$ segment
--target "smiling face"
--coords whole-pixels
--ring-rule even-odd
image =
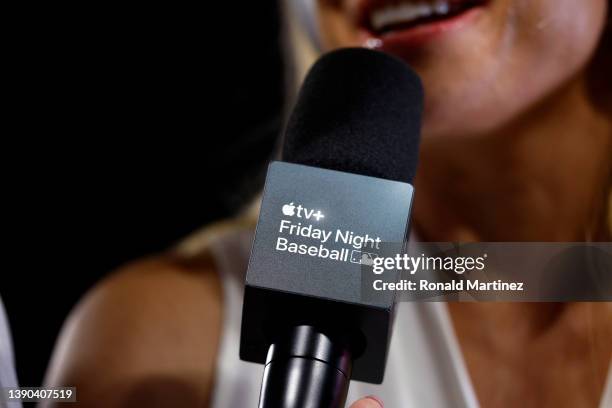
[[[317,0],[321,40],[326,50],[349,46],[366,46],[379,49],[397,55],[411,65],[422,77],[426,92],[426,105],[423,132],[427,137],[483,134],[497,129],[548,95],[559,89],[586,67],[602,33],[607,13],[607,0],[432,0],[428,1],[412,0]]]

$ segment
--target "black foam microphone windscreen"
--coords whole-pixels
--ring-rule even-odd
[[[245,360],[265,364],[260,408],[342,407],[350,378],[379,384],[383,380],[394,314],[395,295],[391,290],[370,296],[370,279],[395,279],[391,273],[383,277],[372,274],[371,262],[389,249],[384,244],[403,244],[408,232],[413,193],[412,181],[417,163],[423,92],[419,78],[404,62],[386,54],[366,49],[344,49],[324,55],[311,69],[305,80],[286,130],[281,161],[270,163],[246,279],[239,357]]]
[[[303,84],[285,134],[282,157],[284,161],[411,183],[416,170],[423,103],[423,91],[420,79],[403,61],[386,54],[361,48],[351,48],[330,53],[324,56],[313,66]]]

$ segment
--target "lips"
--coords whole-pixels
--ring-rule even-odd
[[[374,38],[382,40],[398,34],[402,35],[408,41],[411,33],[423,40],[448,29],[452,24],[458,22],[472,11],[482,8],[489,0],[363,0],[357,3],[357,8],[353,14],[356,18],[356,24],[370,39]]]

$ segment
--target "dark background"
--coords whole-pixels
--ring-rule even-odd
[[[11,89],[3,155],[4,191],[8,208],[5,214],[9,261],[3,269],[0,290],[11,323],[20,385],[39,386],[62,322],[76,302],[98,279],[127,261],[160,251],[203,225],[236,212],[261,186],[265,165],[273,153],[283,114],[283,66],[279,43],[278,5],[273,1],[207,5],[205,9],[186,9],[151,3],[141,7],[69,5],[64,10],[35,8],[16,14],[9,41],[11,50],[7,62],[12,74],[5,78]]]

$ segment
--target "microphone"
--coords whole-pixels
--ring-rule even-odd
[[[416,170],[423,99],[423,89],[419,78],[403,61],[381,52],[360,48],[348,48],[326,54],[313,65],[304,82],[286,128],[281,161],[272,162],[268,169],[260,212],[246,277],[240,344],[240,359],[265,364],[259,408],[327,408],[344,406],[350,379],[380,384],[383,379],[391,335],[395,302],[394,293],[386,292],[369,299],[362,291],[362,272],[383,249],[383,243],[405,242],[408,232],[413,193],[412,180]]]

